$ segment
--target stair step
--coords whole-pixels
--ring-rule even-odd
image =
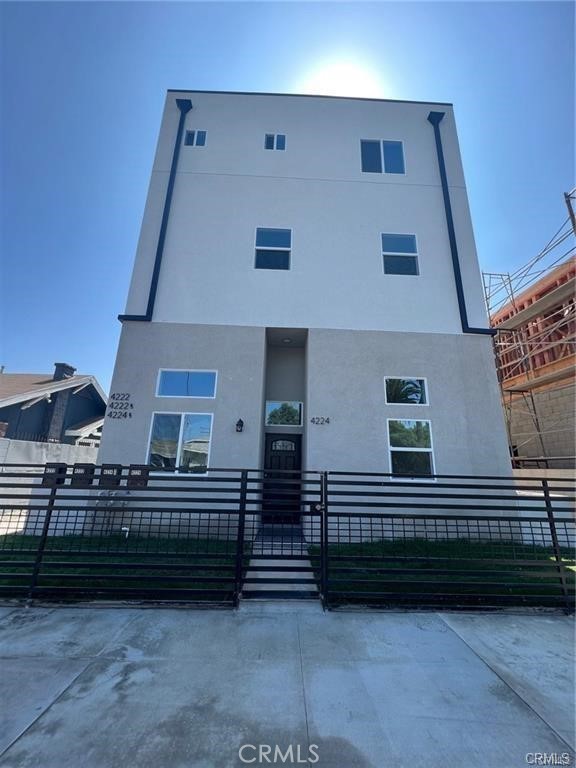
[[[253,544],[252,551],[245,577],[242,592],[242,598],[258,600],[281,599],[318,599],[319,595],[312,566],[307,551],[307,544],[299,537],[281,539],[277,536],[261,536]]]
[[[242,599],[258,599],[262,600],[277,599],[319,599],[319,593],[315,590],[305,590],[283,589],[277,588],[263,591],[251,589],[242,591]]]
[[[312,586],[315,586],[315,581],[313,577],[295,578],[287,578],[281,574],[276,577],[269,575],[269,577],[253,576],[246,576],[243,583],[250,584],[288,584],[293,585],[304,584]]]

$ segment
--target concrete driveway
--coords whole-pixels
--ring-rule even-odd
[[[236,611],[124,607],[0,607],[0,721],[0,766],[9,768],[238,768],[248,765],[316,765],[326,768],[381,768],[396,767],[521,768],[528,765],[574,765],[574,711],[573,618],[553,613],[442,613],[341,611],[324,613],[317,603],[252,603]]]

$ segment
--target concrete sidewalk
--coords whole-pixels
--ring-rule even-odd
[[[360,611],[323,613],[318,603],[246,603],[238,611],[121,607],[0,608],[0,702],[0,766],[9,768],[239,768],[246,765],[317,765],[323,768],[446,768],[517,768],[538,764],[534,753],[557,754],[557,765],[574,765],[574,712],[573,619],[557,613],[416,613]]]

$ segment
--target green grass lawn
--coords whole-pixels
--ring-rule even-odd
[[[156,589],[188,590],[192,589],[217,590],[228,595],[234,589],[236,542],[213,539],[193,539],[169,537],[140,537],[115,534],[108,536],[50,536],[46,541],[38,585],[43,589],[65,587],[78,590],[127,589],[146,591]],[[29,585],[40,537],[15,534],[0,536],[0,586],[3,594],[10,593],[10,588]]]
[[[444,592],[470,595],[482,593],[524,596],[555,595],[560,593],[560,583],[555,559],[551,548],[506,541],[480,542],[460,539],[435,541],[423,539],[400,540],[351,544],[331,544],[328,548],[330,591],[334,593],[375,593],[382,592],[417,593],[427,595]],[[576,566],[573,550],[562,549],[562,557],[567,583],[574,590]],[[319,576],[320,547],[314,546],[310,551]]]

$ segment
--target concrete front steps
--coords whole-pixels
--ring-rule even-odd
[[[250,560],[242,591],[242,598],[251,599],[318,599],[319,595],[311,563],[308,558],[254,557]]]
[[[308,554],[308,545],[303,536],[300,525],[275,524],[262,526],[252,544],[251,557],[245,578],[242,593],[243,598],[264,600],[273,599],[318,599],[319,595],[311,563]]]

